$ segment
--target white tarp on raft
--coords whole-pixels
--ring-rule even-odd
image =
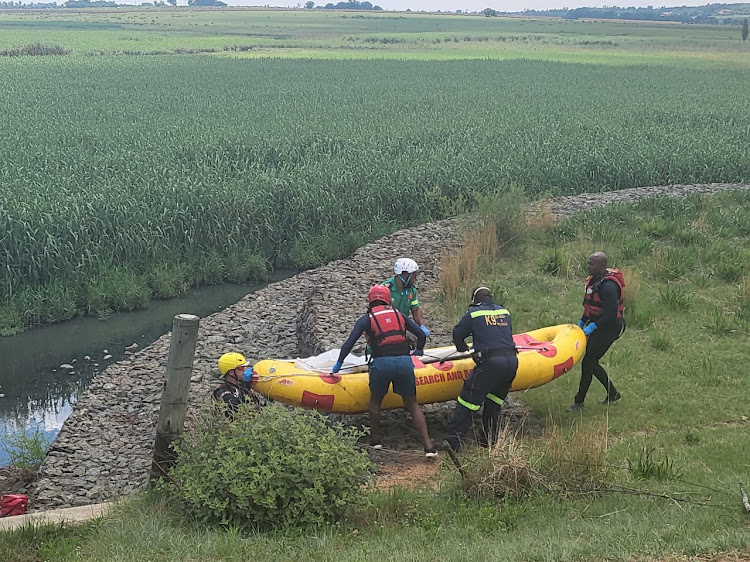
[[[340,349],[333,349],[316,356],[307,358],[296,358],[294,364],[295,368],[318,372],[330,372],[338,358],[340,353]],[[357,356],[350,353],[346,358],[343,364],[342,371],[348,371],[351,369],[366,366],[367,362],[364,356]]]

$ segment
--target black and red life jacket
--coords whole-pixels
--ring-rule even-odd
[[[617,320],[621,321],[623,318],[624,305],[623,300],[623,295],[625,284],[624,277],[621,271],[615,268],[608,268],[602,277],[595,279],[591,275],[587,278],[586,283],[585,294],[583,302],[584,310],[584,316],[594,320],[602,316],[603,312],[601,304],[601,299],[598,291],[600,284],[606,280],[613,281],[618,285],[619,291],[617,305]]]
[[[371,349],[373,357],[405,355],[409,354],[410,350],[406,334],[405,320],[401,313],[386,305],[377,305],[368,310],[368,314],[370,322],[369,326],[365,331],[366,339]]]

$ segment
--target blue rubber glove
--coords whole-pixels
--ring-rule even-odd
[[[424,325],[420,325],[419,327],[426,337],[429,337],[430,335],[430,330]]]
[[[583,329],[584,333],[587,337],[597,328],[596,324],[593,322],[591,322]]]
[[[419,357],[423,356],[424,352],[424,350],[422,349],[416,349],[411,352],[412,357],[413,356],[419,356]]]
[[[251,369],[246,369],[244,372],[243,377],[243,382],[248,383],[252,382],[253,370]]]
[[[337,361],[334,365],[332,369],[331,373],[334,374],[338,373],[342,367],[342,363],[341,361]]]
[[[585,324],[583,320],[584,319],[580,319],[577,324],[579,328],[581,328],[583,329]]]

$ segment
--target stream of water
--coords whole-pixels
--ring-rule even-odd
[[[146,309],[130,312],[113,314],[103,319],[92,317],[80,317],[67,322],[32,329],[15,336],[0,338],[0,467],[9,463],[9,451],[15,450],[10,444],[23,434],[34,435],[37,430],[50,442],[55,437],[72,411],[77,397],[97,374],[111,363],[123,359],[125,346],[135,343],[142,349],[171,329],[174,316],[181,313],[190,313],[202,317],[223,309],[265,285],[241,285],[225,284],[198,288],[179,298],[152,301]],[[289,276],[288,272],[277,273],[274,280]],[[61,369],[61,365],[69,365],[73,369]]]

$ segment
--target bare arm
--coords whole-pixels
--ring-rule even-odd
[[[424,325],[424,321],[423,314],[420,307],[418,306],[412,306],[411,309],[412,316],[415,322],[419,325]]]

